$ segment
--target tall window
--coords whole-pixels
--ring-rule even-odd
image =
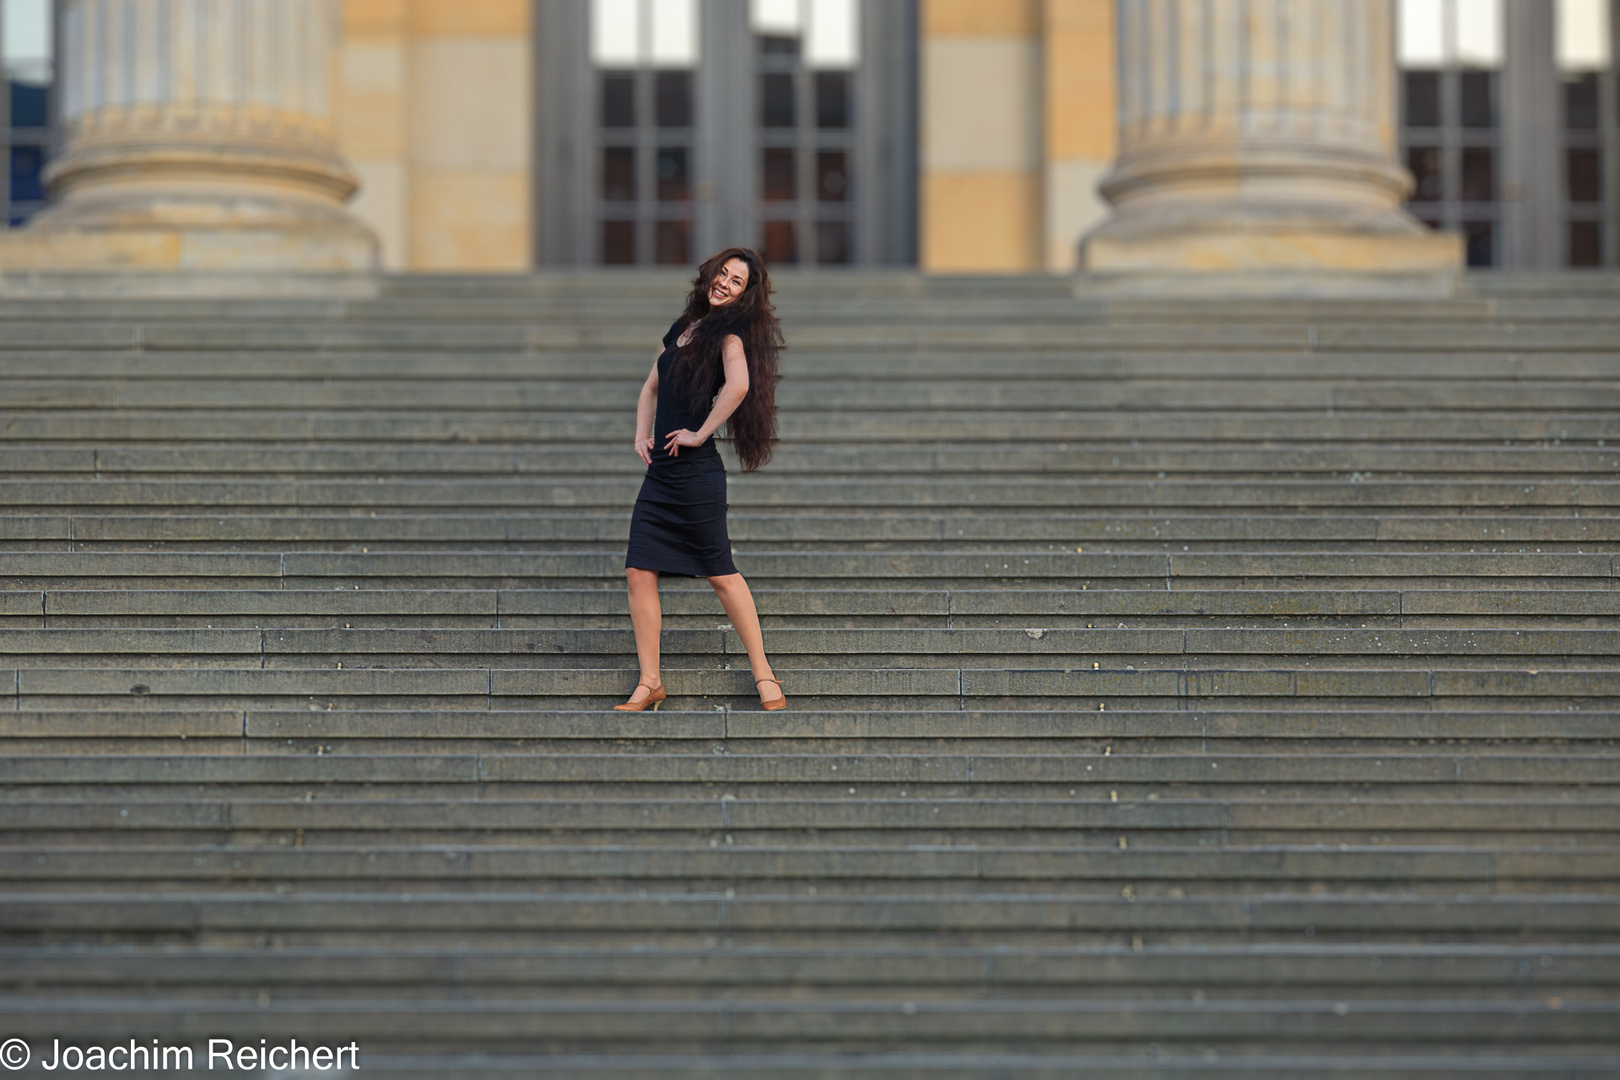
[[[688,264],[693,257],[693,212],[695,157],[695,71],[699,57],[697,0],[592,0],[590,37],[595,99],[595,195],[599,262],[606,264]]]
[[[0,131],[0,148],[9,163],[0,191],[0,207],[5,225],[18,226],[44,207],[46,195],[42,175],[50,148],[48,100],[53,78],[51,18],[51,0],[0,0],[0,54],[3,58],[4,79],[0,89],[0,113],[6,124]]]
[[[856,133],[857,69],[859,57],[859,0],[751,0],[751,25],[756,38],[759,153],[758,166],[762,255],[771,263],[847,264],[854,260],[854,214],[859,168]]]
[[[1402,156],[1416,183],[1406,208],[1429,226],[1463,233],[1469,267],[1500,265],[1501,72],[1504,58],[1502,0],[1400,0],[1398,53],[1400,70]]]
[[[542,265],[685,264],[728,245],[756,246],[775,265],[911,265],[916,259],[918,0],[556,0],[535,5],[536,249]]]
[[[1611,0],[1558,0],[1555,9],[1556,56],[1561,85],[1561,192],[1565,265],[1576,267],[1616,266],[1620,237],[1616,233],[1616,177],[1620,156],[1620,84],[1614,68],[1613,7]]]

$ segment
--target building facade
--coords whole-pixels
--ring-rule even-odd
[[[0,0],[0,64],[4,77],[0,81],[0,151],[8,165],[0,181],[0,228],[20,225],[46,205],[44,170],[51,142],[50,90],[54,81],[51,7],[50,0]]]
[[[1133,188],[1120,171],[1121,135],[1190,138],[1218,106],[1231,60],[1213,39],[1228,8],[1301,79],[1321,65],[1305,56],[1343,9],[1299,0],[925,0],[342,0],[320,9],[337,22],[329,102],[321,118],[358,190],[349,208],[377,237],[382,266],[397,271],[519,271],[548,266],[688,264],[701,253],[734,242],[759,247],[773,263],[810,266],[914,265],[936,272],[1072,271],[1088,235]],[[1620,80],[1615,76],[1620,0],[1355,0],[1387,14],[1395,123],[1364,128],[1368,146],[1411,171],[1405,210],[1425,225],[1460,237],[1470,267],[1534,268],[1620,266]],[[147,0],[156,30],[106,0],[3,0],[5,64],[6,221],[17,226],[45,208],[49,158],[60,154],[65,90],[55,79],[59,49],[107,48],[108,36],[171,33],[182,6],[198,27],[223,25],[244,0]],[[1234,146],[1333,125],[1332,89],[1274,91],[1249,80],[1257,98],[1232,113]],[[1382,65],[1362,74],[1358,95],[1383,94]],[[199,49],[222,48],[224,39],[199,29]],[[1184,81],[1200,62],[1204,89]]]
[[[1464,235],[1469,266],[1531,269],[1616,266],[1620,243],[1615,207],[1620,166],[1616,137],[1620,92],[1614,77],[1619,6],[1608,0],[1402,0],[1398,50],[1402,160],[1415,178],[1408,209],[1424,223]]]

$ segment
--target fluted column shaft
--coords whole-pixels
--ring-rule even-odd
[[[40,231],[97,233],[113,262],[169,259],[154,246],[160,233],[177,265],[365,269],[375,264],[375,239],[342,208],[358,184],[336,150],[332,87],[340,24],[339,0],[63,0],[60,99],[63,151],[47,173],[54,206],[37,220]]]
[[[1432,236],[1399,209],[1411,179],[1395,158],[1395,80],[1393,0],[1119,0],[1119,153],[1100,190],[1116,209],[1112,219],[1085,241],[1084,262],[1093,269],[1206,269],[1311,266],[1366,269],[1456,265],[1459,255],[1452,238]]]

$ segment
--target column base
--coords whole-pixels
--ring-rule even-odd
[[[1399,211],[1322,213],[1303,212],[1259,213],[1234,207],[1228,213],[1201,208],[1188,213],[1120,214],[1081,241],[1080,268],[1094,274],[1160,272],[1191,274],[1269,271],[1316,271],[1366,273],[1456,273],[1466,264],[1462,237],[1431,231]]]
[[[1457,270],[1407,272],[1310,269],[1237,270],[1214,273],[1206,271],[1084,271],[1074,279],[1073,294],[1080,299],[1273,299],[1282,300],[1319,299],[1434,300],[1458,295],[1463,274]]]
[[[206,297],[277,296],[362,297],[376,294],[377,242],[369,230],[337,209],[269,220],[245,221],[225,215],[196,214],[201,220],[154,220],[156,215],[131,215],[124,219],[67,213],[70,208],[58,205],[23,228],[0,234],[0,293],[15,296],[183,296]]]
[[[130,183],[122,188],[73,191],[21,229],[0,233],[0,270],[258,271],[371,272],[379,268],[378,243],[371,231],[336,203],[298,193],[210,190],[200,184],[174,185],[175,190]]]
[[[376,240],[360,226],[291,231],[282,229],[220,229],[171,226],[121,229],[57,227],[25,228],[0,235],[0,271],[31,270],[51,271],[74,270],[248,270],[338,272],[371,272],[377,268]]]
[[[336,302],[375,299],[382,292],[382,276],[368,272],[320,272],[277,270],[173,270],[145,268],[139,270],[95,269],[0,269],[0,299],[64,299],[316,299]]]

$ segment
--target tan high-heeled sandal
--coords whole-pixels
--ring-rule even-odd
[[[613,707],[615,711],[638,712],[650,708],[655,712],[659,704],[666,699],[667,695],[661,682],[655,687],[638,681],[637,688],[645,687],[650,691],[647,698],[638,704],[634,700],[634,692],[631,700]]]
[[[767,704],[763,694],[760,695],[761,708],[765,711],[776,711],[786,708],[787,700],[783,691],[781,698]],[[764,683],[774,683],[778,688],[779,692],[782,691],[782,685],[780,681],[774,678],[755,679],[756,687]]]

